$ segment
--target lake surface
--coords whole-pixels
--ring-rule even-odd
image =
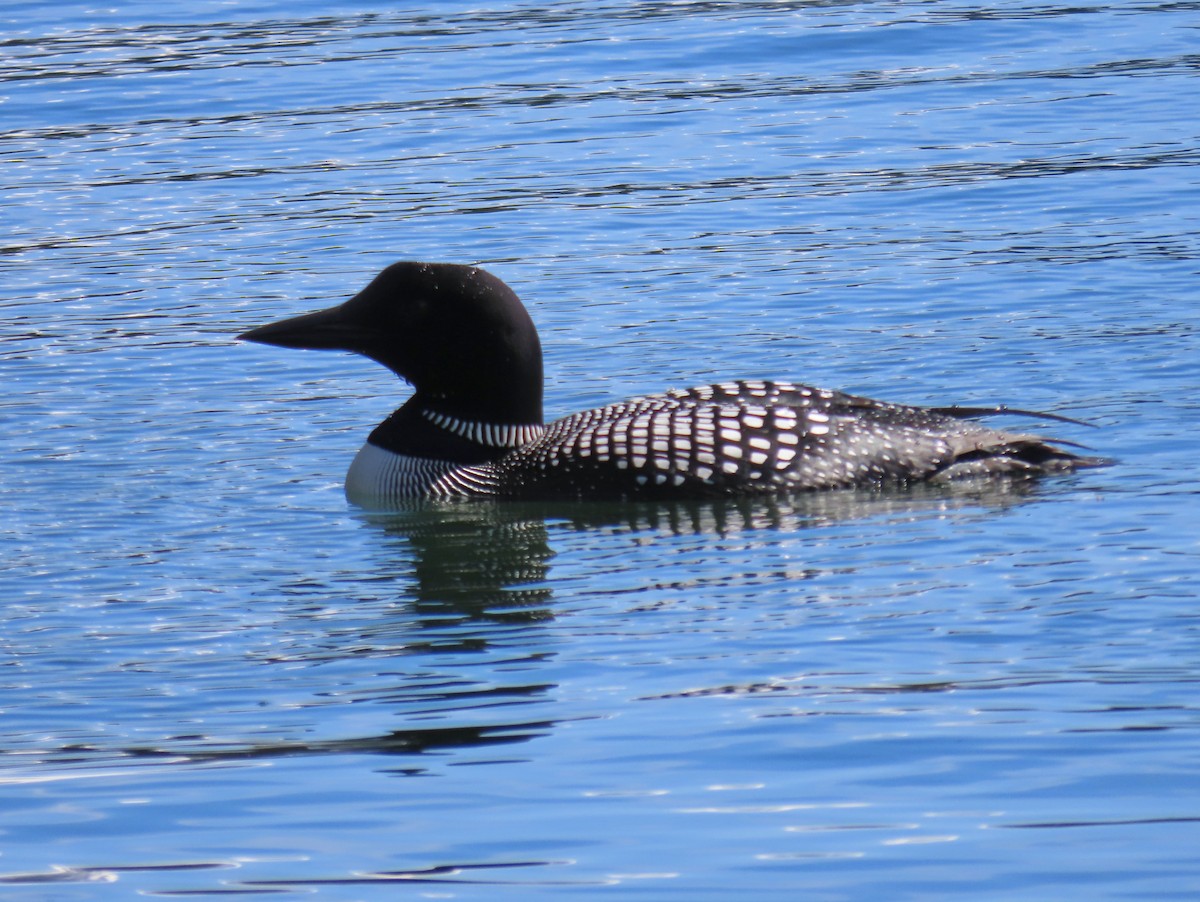
[[[1200,891],[1200,484],[1200,3],[1075,4],[898,2],[410,5],[252,2],[49,4],[9,0],[0,7],[0,344],[5,388],[0,403],[0,880],[5,898],[73,900],[248,894],[282,898],[625,899],[1194,899]],[[549,417],[640,393],[737,377],[790,379],[914,404],[1011,404],[1087,420],[1050,429],[1116,460],[1112,467],[1034,484],[869,496],[838,492],[776,504],[536,507],[472,505],[378,516],[346,505],[341,478],[367,432],[407,396],[403,384],[365,359],[237,344],[240,330],[343,300],[397,258],[482,263],[525,298],[543,336]]]

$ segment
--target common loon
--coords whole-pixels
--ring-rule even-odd
[[[415,387],[412,398],[374,429],[348,470],[345,493],[352,503],[376,508],[420,498],[483,498],[539,500],[698,499],[837,488],[875,488],[997,474],[1036,475],[1101,464],[1057,446],[1068,442],[986,428],[970,417],[1012,412],[1062,421],[1067,418],[1004,408],[930,408],[892,404],[789,382],[740,380],[640,397],[577,413],[543,426],[541,346],[532,320],[513,290],[481,268],[458,264],[402,262],[387,267],[360,293],[339,306],[252,329],[238,338],[282,347],[353,350],[383,364]]]

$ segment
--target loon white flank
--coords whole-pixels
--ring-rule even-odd
[[[402,262],[387,267],[363,291],[339,306],[252,329],[238,338],[281,347],[354,351],[383,364],[414,387],[413,397],[373,430],[351,465],[345,483],[349,501],[376,509],[420,498],[486,498],[520,500],[657,500],[720,498],[838,488],[875,488],[994,475],[1035,476],[1103,464],[1060,447],[1071,442],[989,428],[973,420],[981,415],[1010,413],[1073,422],[1064,417],[1005,408],[918,407],[889,403],[783,381],[740,380],[640,397],[577,413],[544,426],[542,353],[537,331],[521,301],[505,283],[482,269],[458,264]]]

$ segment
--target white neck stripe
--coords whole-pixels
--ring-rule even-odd
[[[541,435],[544,427],[537,424],[496,424],[462,420],[452,416],[427,409],[422,409],[421,414],[434,424],[468,440],[490,447],[515,448],[529,443]]]

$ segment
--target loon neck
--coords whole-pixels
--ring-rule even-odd
[[[518,422],[462,416],[449,412],[418,394],[374,429],[368,439],[371,444],[400,455],[464,464],[484,463],[496,460],[540,435],[543,429],[539,415],[536,422]]]
[[[543,379],[540,353],[530,359],[516,359],[511,355],[498,352],[493,359],[474,359],[468,364],[462,361],[435,374],[408,375],[393,367],[396,373],[413,385],[415,393],[406,405],[433,411],[467,422],[543,424]]]

